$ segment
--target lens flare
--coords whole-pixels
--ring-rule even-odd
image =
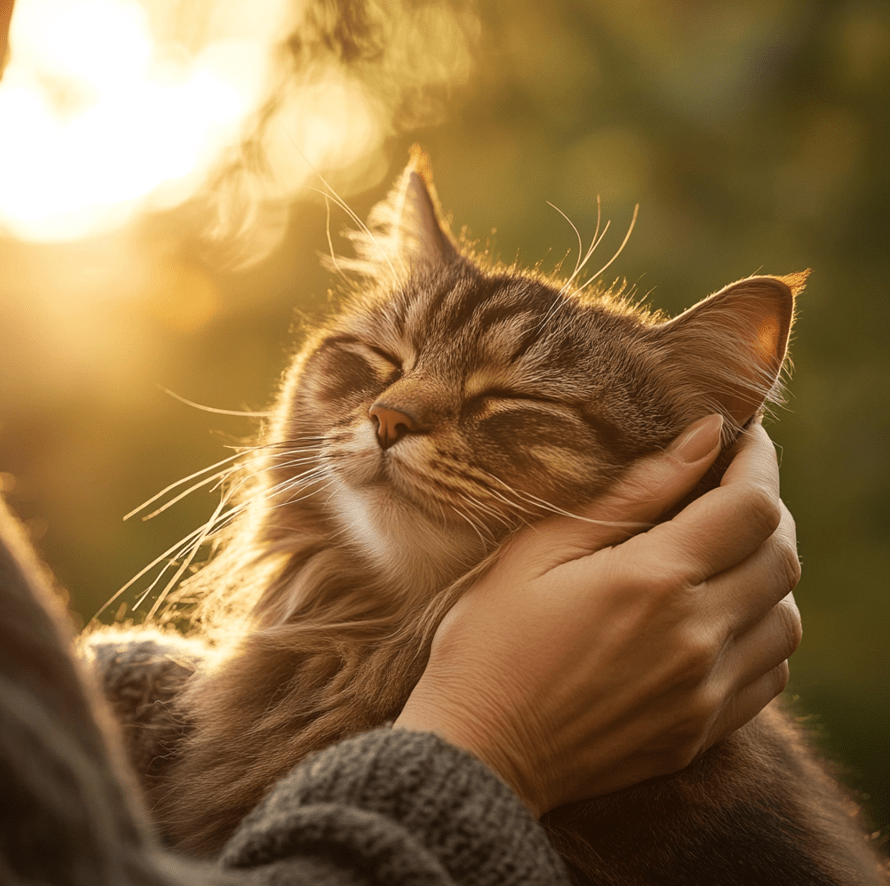
[[[254,262],[283,237],[287,215],[280,208],[323,185],[321,177],[335,174],[340,197],[375,184],[387,171],[382,149],[394,134],[436,121],[449,88],[468,79],[478,21],[468,5],[438,0],[419,6],[411,0],[372,2],[300,0],[213,0],[17,0],[10,38],[11,54],[0,88],[0,231],[31,241],[71,240],[102,233],[123,225],[143,210],[168,210],[198,195],[205,210],[202,234],[207,240],[235,240]]]
[[[181,41],[156,39],[146,10],[134,0],[22,0],[16,9],[11,36],[12,56],[0,86],[0,224],[13,235],[30,240],[72,239],[116,227],[146,205],[175,205],[199,189],[221,149],[237,139],[245,121],[265,97],[274,47],[286,25],[283,3],[265,2],[262,32],[255,28],[246,35],[219,33],[188,51]]]

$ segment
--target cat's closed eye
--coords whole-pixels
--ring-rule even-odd
[[[490,401],[510,401],[555,404],[559,405],[558,401],[539,394],[523,391],[518,389],[498,388],[493,387],[472,395],[467,401],[468,405],[482,405]]]
[[[403,368],[403,364],[401,359],[389,352],[377,346],[363,343],[363,347],[387,363],[401,373]]]

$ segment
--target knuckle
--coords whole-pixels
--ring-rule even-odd
[[[699,630],[695,632],[688,632],[682,643],[678,645],[677,663],[680,670],[687,680],[701,682],[710,674],[717,656],[717,650],[711,638]]]
[[[626,576],[627,585],[634,593],[658,606],[678,594],[682,587],[681,582],[665,564],[658,567],[652,566],[636,570]]]
[[[790,592],[796,588],[800,580],[802,572],[801,564],[796,550],[790,545],[783,546],[784,565],[786,570],[787,584],[787,591]]]
[[[746,513],[762,530],[765,538],[771,536],[778,528],[781,522],[783,513],[780,499],[763,486],[759,484],[752,483],[746,485],[740,492],[742,499],[742,505]]]
[[[781,605],[779,611],[784,631],[785,649],[787,650],[786,658],[795,652],[802,640],[803,631],[801,619],[796,607],[788,605]]]
[[[768,676],[773,698],[781,694],[788,684],[790,676],[790,669],[787,660],[772,670]]]

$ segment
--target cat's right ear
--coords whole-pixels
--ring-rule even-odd
[[[794,312],[794,297],[803,290],[808,272],[783,277],[754,276],[730,285],[694,306],[672,320],[654,328],[654,337],[661,355],[665,383],[688,406],[687,424],[711,412],[719,412],[737,429],[742,427],[769,401],[778,399],[781,371],[785,361]]]
[[[401,277],[417,267],[446,264],[456,259],[460,253],[440,210],[427,155],[417,146],[413,146],[408,164],[394,187],[383,201],[374,206],[369,215],[367,227],[349,234],[358,255],[358,261],[337,261],[349,269],[375,276],[391,271]]]

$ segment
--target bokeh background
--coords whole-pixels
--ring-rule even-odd
[[[813,269],[796,324],[789,401],[769,426],[781,451],[784,495],[798,522],[804,576],[797,593],[805,624],[805,641],[793,660],[791,691],[885,833],[890,822],[890,724],[888,651],[890,546],[890,349],[890,6],[885,2],[594,0],[483,0],[467,3],[124,0],[17,0],[0,101],[0,483],[85,622],[135,573],[208,517],[215,495],[198,491],[149,523],[121,517],[168,484],[225,457],[257,428],[254,419],[198,411],[164,392],[224,410],[263,410],[305,323],[329,310],[330,275],[320,268],[319,253],[345,249],[346,211],[320,197],[327,181],[362,218],[396,176],[414,140],[431,155],[440,197],[458,230],[507,261],[573,268],[578,247],[573,230],[548,201],[567,214],[588,243],[596,229],[597,197],[612,225],[590,266],[604,265],[618,248],[639,202],[639,218],[628,245],[604,277],[625,279],[653,304],[674,313],[742,275]]]

